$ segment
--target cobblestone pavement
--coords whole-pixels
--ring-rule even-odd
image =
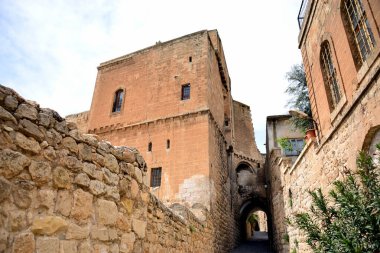
[[[268,236],[266,232],[255,232],[255,235],[253,239],[245,242],[241,244],[235,249],[230,253],[272,253],[274,252],[270,250]]]

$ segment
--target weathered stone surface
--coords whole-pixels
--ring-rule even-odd
[[[118,174],[113,173],[109,170],[106,168],[102,168],[103,170],[103,178],[105,182],[106,183],[112,185],[116,185],[114,186],[118,185],[119,181],[119,179]]]
[[[144,175],[143,178],[143,184],[148,187],[150,186],[149,181],[149,177],[146,175]]]
[[[55,150],[50,146],[43,151],[43,155],[46,159],[50,161],[54,161],[56,158],[57,157],[56,154]]]
[[[5,177],[6,178],[11,178],[21,173],[21,171],[31,163],[29,158],[28,158],[24,155],[18,152],[13,151],[9,149],[3,149],[5,150],[0,150],[0,175]]]
[[[137,180],[132,179],[131,182],[131,196],[132,198],[136,198],[139,192],[139,186],[137,182],[135,181]]]
[[[8,109],[12,111],[16,109],[18,105],[18,102],[16,98],[12,96],[9,95],[5,97],[4,102],[4,106]]]
[[[8,198],[10,196],[11,188],[11,184],[8,180],[1,178],[0,179],[0,203],[4,200]]]
[[[76,240],[85,239],[89,236],[89,232],[90,232],[88,227],[81,227],[73,223],[71,223],[68,227],[68,229],[66,233],[66,239],[74,239]]]
[[[84,134],[82,135],[83,141],[92,146],[97,147],[98,145],[98,140],[96,135],[92,134]]]
[[[59,239],[57,238],[39,237],[38,236],[36,244],[37,252],[40,253],[59,253]]]
[[[1,119],[5,121],[11,121],[15,124],[17,124],[17,121],[14,116],[2,107],[0,105],[0,119]]]
[[[116,223],[116,226],[117,228],[122,230],[123,231],[130,231],[131,226],[130,225],[131,221],[126,217],[128,216],[124,214],[120,212],[119,211]]]
[[[93,253],[100,253],[107,252],[107,253],[109,252],[109,248],[108,245],[103,244],[99,243],[95,243],[97,244],[94,244],[93,249]]]
[[[16,236],[14,241],[13,244],[13,253],[34,253],[35,251],[35,244],[34,235],[31,233],[23,233]]]
[[[35,234],[47,235],[51,235],[61,231],[66,231],[68,225],[66,221],[62,218],[57,216],[47,216],[40,218],[36,218],[33,222],[31,229],[31,231]]]
[[[91,178],[96,179],[102,181],[103,177],[103,172],[101,170],[97,169],[96,165],[93,165],[95,164],[85,162],[84,164],[83,162],[83,171],[91,177]]]
[[[47,209],[48,214],[52,214],[54,211],[55,200],[56,196],[55,191],[48,189],[42,189],[44,190],[40,190],[39,195],[38,193],[39,207],[43,207],[46,209]]]
[[[49,126],[51,121],[50,120],[50,116],[48,114],[44,113],[39,113],[38,116],[39,124],[45,127],[48,127]]]
[[[7,247],[8,242],[9,234],[5,229],[1,228],[0,229],[0,252],[6,252],[4,251],[8,248]]]
[[[89,189],[92,194],[96,196],[101,195],[105,193],[106,193],[106,186],[103,182],[96,180],[91,180],[90,183]]]
[[[108,229],[103,227],[103,228],[98,227],[94,226],[91,229],[91,238],[97,240],[104,241],[108,241],[109,239]]]
[[[122,199],[121,203],[124,208],[126,209],[129,214],[131,214],[133,210],[134,201],[130,199],[126,198],[123,198],[125,199]]]
[[[118,214],[118,210],[116,205],[114,202],[106,200],[100,199],[98,199],[96,209],[97,221],[99,224],[108,225],[114,225],[116,222]]]
[[[72,196],[70,192],[66,190],[60,190],[62,191],[58,191],[57,198],[57,202],[55,208],[55,210],[65,216],[69,216],[72,206]]]
[[[124,253],[128,253],[132,252],[134,243],[136,239],[135,234],[133,233],[126,233],[122,235],[120,245],[120,252]]]
[[[136,167],[135,168],[135,177],[137,181],[141,184],[143,180],[142,179],[142,172],[140,168]]]
[[[134,152],[133,152],[129,150],[124,150],[123,153],[123,158],[122,160],[126,161],[128,163],[132,163],[136,161],[136,158]]]
[[[70,189],[71,187],[71,179],[70,175],[68,171],[62,167],[59,166],[55,168],[53,172],[53,182],[55,186],[59,188]]]
[[[79,185],[81,186],[88,187],[90,184],[90,180],[86,173],[81,173],[79,174],[75,177],[75,178],[74,182]]]
[[[111,199],[115,201],[119,201],[120,200],[120,196],[118,187],[116,186],[107,186],[106,184],[106,195],[105,195],[106,197]]]
[[[13,210],[9,215],[9,226],[13,232],[18,231],[20,231],[25,228],[27,224],[25,212],[17,210]]]
[[[113,244],[111,245],[110,245],[109,249],[110,253],[119,253],[119,248],[118,244]]]
[[[75,140],[74,139],[70,137],[67,137],[62,139],[62,145],[72,152],[75,153],[79,152],[78,151],[78,146]]]
[[[32,161],[30,166],[29,167],[29,174],[30,172],[32,178],[37,185],[42,185],[50,181],[51,181],[52,177],[51,168],[49,163],[40,161]]]
[[[61,240],[60,243],[60,253],[77,253],[77,244],[79,244],[75,241],[65,240]]]
[[[28,138],[26,137],[22,134],[18,132],[15,135],[15,142],[18,146],[27,151],[37,154],[41,151],[41,148],[38,142],[32,138]]]
[[[74,193],[74,201],[73,206],[71,212],[71,216],[79,221],[83,221],[83,222],[88,218],[90,217],[93,212],[92,201],[93,201],[93,197],[90,193],[86,192],[81,189],[77,189]]]
[[[58,132],[65,134],[68,134],[68,129],[66,123],[66,121],[64,120],[62,121],[56,121],[55,128]]]
[[[21,119],[20,122],[23,128],[21,129],[24,134],[28,136],[32,137],[37,140],[40,141],[45,137],[37,125],[26,119]]]
[[[139,238],[143,238],[145,237],[146,225],[147,225],[146,221],[139,220],[137,219],[133,219],[132,222],[132,228],[133,230]]]
[[[134,176],[134,173],[135,169],[133,165],[134,164],[122,162],[120,164],[120,169],[126,174],[131,175],[129,176]]]
[[[62,163],[68,168],[72,171],[75,172],[76,172],[80,171],[83,167],[83,166],[82,162],[77,159],[76,157],[72,156],[64,156],[62,159]]]
[[[71,122],[67,121],[67,126],[70,131],[73,130],[79,129],[78,128],[78,127],[76,123],[75,122]]]
[[[117,159],[112,154],[108,154],[106,155],[105,156],[105,166],[111,171],[117,173],[119,173],[119,165]]]
[[[16,115],[19,117],[27,118],[32,120],[36,120],[37,118],[37,110],[33,106],[29,104],[24,103],[19,105],[16,111]]]
[[[32,200],[30,194],[31,196],[31,191],[34,187],[34,183],[30,181],[22,180],[16,182],[16,184],[12,189],[12,194],[15,205],[19,207],[24,209],[28,208],[31,204]]]
[[[91,146],[88,145],[83,143],[79,143],[81,144],[78,144],[79,157],[83,160],[88,161],[92,161],[92,151]]]
[[[79,245],[78,249],[78,253],[91,253],[91,246],[89,242],[88,241],[84,241]]]

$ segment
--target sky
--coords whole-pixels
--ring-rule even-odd
[[[217,29],[222,41],[231,81],[233,98],[250,106],[251,110],[257,146],[265,154],[265,125],[267,115],[287,114],[286,102],[288,98],[285,92],[288,83],[285,77],[292,65],[301,63],[301,56],[298,46],[298,29],[297,14],[302,0],[273,0],[269,1],[247,0],[195,0],[189,1],[171,0],[0,0],[0,84],[10,87],[27,99],[37,101],[41,107],[53,108],[62,116],[89,110],[96,78],[97,67],[100,63],[135,51],[153,45],[158,41],[165,41],[198,31]]]

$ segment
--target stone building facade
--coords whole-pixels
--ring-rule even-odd
[[[250,108],[246,105],[233,100],[231,94],[231,82],[221,40],[216,30],[204,30],[165,42],[159,42],[155,45],[100,64],[90,110],[77,115],[70,115],[66,120],[76,122],[79,128],[96,135],[116,146],[126,145],[136,147],[145,159],[147,166],[147,181],[152,193],[169,206],[174,203],[180,203],[191,208],[200,205],[210,211],[217,236],[234,245],[239,237],[240,211],[243,204],[255,195],[265,199],[263,159],[255,144]],[[251,188],[243,194],[239,194],[239,171],[245,171]],[[225,219],[233,216],[237,219]]]
[[[359,150],[373,151],[373,147],[379,138],[380,120],[380,82],[379,78],[380,68],[380,2],[376,0],[332,0],[330,1],[304,1],[307,3],[299,37],[299,44],[302,54],[310,97],[313,117],[317,126],[317,138],[308,142],[302,152],[294,163],[283,167],[268,165],[268,169],[280,174],[284,181],[281,193],[284,202],[291,201],[292,205],[284,205],[283,209],[274,211],[273,216],[278,212],[285,217],[291,217],[294,213],[307,210],[311,203],[311,198],[307,192],[320,186],[325,194],[331,189],[333,181],[343,177],[342,170],[355,170],[356,166],[355,161]],[[275,237],[274,243],[280,252],[288,252],[295,249],[299,252],[311,252],[299,230],[291,226],[286,225],[284,229],[280,229],[282,224],[276,222],[272,225],[283,234]],[[282,247],[284,243],[281,238],[286,238],[287,247]],[[273,188],[271,195],[276,194],[277,188]]]

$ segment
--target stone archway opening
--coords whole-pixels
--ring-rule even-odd
[[[256,198],[252,198],[244,203],[241,207],[239,214],[239,226],[241,238],[242,241],[263,240],[269,240],[268,233],[268,211],[266,207],[265,199]]]

